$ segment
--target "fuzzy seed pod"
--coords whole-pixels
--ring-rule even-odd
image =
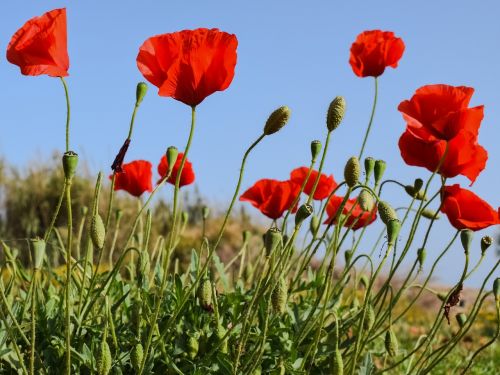
[[[313,206],[309,204],[302,204],[298,209],[295,216],[295,225],[297,226],[299,225],[307,218],[313,213]]]
[[[322,145],[320,141],[319,140],[315,140],[313,141],[312,141],[310,146],[311,150],[311,157],[313,161],[316,160],[317,157],[321,151],[322,147]]]
[[[359,161],[357,157],[353,156],[347,162],[344,169],[344,178],[346,182],[346,183],[350,188],[354,187],[358,183],[360,175],[360,166]]]
[[[275,227],[272,227],[265,233],[264,238],[264,242],[267,256],[270,256],[273,251],[279,246],[283,238],[281,233],[279,229]]]
[[[63,154],[62,163],[65,177],[67,180],[71,180],[75,174],[78,163],[78,154],[72,151],[68,151]]]
[[[336,96],[330,104],[327,113],[327,128],[330,132],[334,130],[339,126],[342,121],[344,117],[346,108],[346,104],[345,99],[341,96]]]
[[[320,221],[318,217],[316,216],[312,216],[310,222],[310,230],[312,234],[316,233],[318,230],[320,225]]]
[[[351,249],[344,251],[345,264],[349,264],[351,260],[354,253],[355,252]]]
[[[94,216],[92,217],[90,231],[92,241],[94,246],[98,249],[102,249],[104,245],[105,235],[106,233],[104,223],[100,215],[96,212]]]
[[[343,375],[344,371],[343,361],[341,353],[339,348],[338,347],[334,349],[334,350],[332,358],[332,375]]]
[[[148,89],[148,85],[144,82],[140,82],[137,84],[136,91],[136,104],[137,106],[140,105],[144,98],[146,94]]]
[[[272,293],[271,298],[272,306],[276,314],[283,314],[286,310],[288,287],[286,280],[281,276],[275,288]]]
[[[98,375],[108,375],[110,371],[112,363],[112,358],[110,348],[107,342],[105,340],[101,343],[97,360],[97,371]]]
[[[496,301],[499,301],[500,299],[500,278],[496,278],[493,283],[493,291],[495,298]]]
[[[371,157],[366,157],[364,161],[365,175],[366,180],[368,181],[370,178],[373,172],[375,164],[375,159]]]
[[[282,106],[275,110],[271,114],[267,120],[263,131],[265,135],[269,135],[273,134],[277,132],[286,125],[289,119],[291,113],[290,109],[286,106]]]
[[[384,174],[386,167],[386,162],[383,160],[376,160],[374,168],[375,184],[378,185],[382,178]]]
[[[397,219],[393,219],[395,220],[390,220],[387,224],[387,234],[388,244],[393,246],[399,234],[401,227],[401,222]]]
[[[420,269],[422,269],[424,262],[426,258],[426,249],[424,248],[419,248],[417,251],[417,258],[419,265]]]
[[[389,356],[393,357],[397,355],[398,349],[398,342],[396,337],[391,327],[390,329],[386,331],[385,338],[385,347],[387,352]]]
[[[387,225],[391,220],[397,220],[398,218],[396,211],[392,208],[388,202],[384,201],[379,201],[378,206],[379,214],[381,219],[383,223]]]
[[[141,371],[140,370],[143,359],[144,354],[143,347],[141,343],[137,343],[133,348],[130,354],[130,358],[133,369],[137,372]]]
[[[147,287],[148,285],[148,277],[150,273],[150,256],[147,250],[143,250],[140,254],[139,262],[139,266],[137,269],[137,277],[139,284],[143,286],[143,287]]]
[[[189,358],[193,359],[197,356],[199,349],[199,343],[197,338],[189,336],[187,343],[187,353],[189,357]]]
[[[41,269],[46,252],[46,243],[43,239],[36,237],[38,238],[31,239],[30,241],[33,248],[33,257],[34,263],[33,265],[35,270]]]
[[[368,288],[369,282],[369,281],[368,277],[364,274],[363,273],[360,277],[360,283],[365,289]]]
[[[421,216],[428,219],[432,220],[432,219],[436,220],[440,218],[440,215],[438,214],[434,211],[430,209],[425,209],[421,211]]]
[[[212,301],[212,284],[210,280],[211,279],[205,278],[201,281],[201,283],[198,290],[198,296],[200,303],[201,306],[206,309],[211,307]]]
[[[226,330],[221,324],[218,324],[216,331],[216,336],[218,340],[219,341],[223,339],[226,334],[227,331]],[[228,353],[228,341],[226,337],[219,347],[219,351],[222,353]]]
[[[374,200],[371,194],[368,190],[364,189],[360,192],[359,199],[359,204],[362,210],[367,212],[372,211],[372,210],[374,206]]]
[[[474,234],[472,230],[467,229],[460,231],[460,236],[461,240],[465,253],[469,253],[470,248],[473,238]]]
[[[170,175],[177,160],[178,154],[178,150],[175,146],[172,146],[168,147],[165,154],[168,166],[168,170],[166,171],[166,175]]]
[[[363,323],[364,330],[365,329],[367,330],[371,329],[375,321],[375,312],[373,306],[370,304],[367,305],[367,310],[365,315],[365,319]]]
[[[459,313],[455,315],[458,325],[459,323],[460,328],[463,328],[467,321],[467,317],[466,314],[462,313]]]
[[[481,247],[481,254],[484,255],[485,251],[490,247],[493,241],[493,239],[489,236],[485,236],[483,237],[482,237],[480,245]]]

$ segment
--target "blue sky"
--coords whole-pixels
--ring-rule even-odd
[[[472,189],[496,208],[500,203],[499,90],[500,30],[498,1],[432,1],[409,2],[397,1],[320,2],[276,1],[271,2],[201,1],[177,1],[107,2],[91,0],[78,2],[58,1],[4,2],[0,3],[0,46],[4,51],[12,35],[27,19],[57,7],[67,6],[70,67],[68,81],[72,103],[72,148],[86,160],[93,171],[107,171],[127,132],[137,82],[143,79],[136,66],[135,58],[142,42],[151,35],[198,27],[215,27],[236,34],[239,40],[238,59],[234,81],[226,91],[212,95],[199,106],[197,128],[190,157],[194,166],[200,191],[209,200],[224,205],[232,191],[244,149],[258,136],[269,113],[277,107],[286,104],[292,109],[292,119],[283,131],[265,140],[251,156],[243,185],[245,189],[260,177],[286,179],[291,169],[309,163],[309,141],[325,137],[325,111],[335,95],[345,95],[348,105],[345,121],[334,135],[325,170],[341,179],[345,160],[358,152],[369,116],[373,93],[373,80],[356,78],[348,63],[350,45],[360,31],[377,28],[393,31],[405,41],[406,51],[397,69],[388,69],[381,78],[379,102],[373,130],[365,154],[387,160],[387,176],[409,183],[416,177],[428,178],[429,174],[425,169],[404,166],[396,143],[405,125],[397,109],[399,102],[410,97],[418,87],[435,82],[475,87],[472,105],[484,104],[486,110],[478,141],[490,152],[487,167]],[[9,162],[21,166],[36,158],[43,158],[64,147],[65,106],[62,86],[56,78],[20,76],[17,68],[2,58],[0,62],[0,106],[2,112],[0,152]],[[126,160],[148,159],[155,165],[168,145],[184,146],[191,116],[189,108],[174,100],[157,96],[155,87],[150,85],[149,92],[139,111],[131,147]],[[455,280],[462,262],[459,244],[444,264],[455,266],[443,268],[439,275],[442,280]],[[431,244],[438,252],[453,231],[444,217],[431,237]],[[395,206],[405,203],[406,196],[398,189],[387,190]],[[456,178],[463,185],[469,185],[465,179]],[[489,264],[496,259],[491,251]],[[480,275],[471,281],[477,284]]]

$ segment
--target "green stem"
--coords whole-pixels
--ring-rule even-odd
[[[30,374],[33,375],[35,374],[35,363],[36,341],[36,289],[37,285],[38,269],[35,269],[33,273],[33,287],[31,295],[32,300],[31,301],[31,335],[30,358]]]
[[[70,134],[70,104],[68,88],[65,79],[62,77],[60,77],[62,83],[64,88],[65,93],[67,110],[66,125],[66,152],[70,151],[69,150],[70,138],[69,140]]]
[[[71,259],[72,237],[72,219],[71,196],[71,189],[72,181],[67,179],[66,184],[66,201],[68,221],[67,226],[67,236],[66,259],[66,283],[65,287],[66,295],[65,323],[66,341],[66,374],[71,375],[71,326],[70,328],[71,320],[71,314],[70,310],[71,306],[70,285],[71,279]]]
[[[366,145],[374,118],[377,103],[378,93],[378,79],[376,76],[374,79],[374,97],[371,114],[367,129],[365,133],[365,134],[360,152],[358,158],[361,159]]]

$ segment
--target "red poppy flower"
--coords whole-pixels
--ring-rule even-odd
[[[55,9],[46,13],[39,17],[35,17],[26,22],[13,36],[7,48],[7,60],[12,63],[19,66],[23,75],[36,76],[46,74],[52,77],[67,76],[69,67],[69,59],[67,51],[67,41],[66,8]]]
[[[141,160],[137,160],[122,165],[122,172],[118,172],[116,173],[114,190],[124,190],[136,197],[140,197],[145,191],[152,192],[152,165],[149,161]],[[112,178],[111,174],[110,178]]]
[[[474,91],[472,88],[443,85],[428,85],[420,88],[410,100],[403,101],[398,107],[407,123],[406,129],[399,141],[399,145],[403,159],[409,165],[424,167],[431,171],[435,170],[443,156],[448,142],[448,152],[438,173],[446,177],[454,177],[458,175],[463,175],[467,177],[473,182],[484,168],[488,157],[485,149],[477,143],[478,132],[483,116],[483,106],[468,108],[469,102]]]
[[[234,76],[234,71],[237,57],[236,50],[238,42],[236,36],[214,29],[207,29],[202,28],[193,30],[186,30],[154,36],[146,40],[140,48],[137,58],[138,68],[147,80],[159,88],[159,95],[173,98],[191,106],[195,106],[202,102],[206,97],[217,91],[223,91],[229,86]]]
[[[186,158],[183,168],[180,179],[179,186],[180,187],[193,183],[195,179],[195,175],[193,170],[192,163]],[[171,174],[167,181],[169,184],[175,185],[178,173],[184,153],[179,152]],[[168,165],[167,160],[165,154],[161,159],[157,169],[161,177],[157,183],[160,183],[165,177],[168,169]]]
[[[301,187],[293,181],[281,181],[270,179],[262,179],[257,182],[240,196],[240,201],[248,201],[255,207],[260,210],[263,214],[272,219],[277,219],[281,217],[285,211],[289,209],[295,199],[298,195]],[[294,213],[297,209],[296,205],[292,210]]]
[[[370,31],[366,31],[358,35],[355,41],[351,46],[349,62],[355,74],[360,77],[365,77],[370,76],[377,77],[383,74],[386,67],[396,68],[401,57],[402,57],[405,47],[403,40],[395,36],[393,32],[375,30]]]
[[[337,185],[332,175],[328,176],[322,173],[320,176],[317,188],[313,196],[313,200],[322,200],[328,197]],[[309,169],[308,167],[300,167],[293,170],[290,175],[292,181],[296,183],[301,187],[307,176]],[[314,185],[314,183],[318,175],[318,171],[312,170],[309,178],[305,186],[304,191],[305,194],[310,195]]]
[[[442,191],[442,202],[441,211],[446,214],[451,224],[458,230],[467,229],[475,231],[483,229],[493,225],[500,224],[500,208],[494,210],[490,205],[475,194],[467,189],[463,189],[457,184],[450,186],[445,186]]]
[[[363,211],[357,202],[357,197],[352,199],[348,199],[342,211],[343,216],[350,214],[344,224],[345,227],[350,227],[354,230],[367,226],[377,219],[377,207],[375,205],[372,211]],[[328,203],[326,210],[329,218],[326,220],[325,224],[332,223],[343,200],[343,197],[337,196],[332,196]]]

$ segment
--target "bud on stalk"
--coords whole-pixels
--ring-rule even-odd
[[[333,131],[339,126],[343,119],[345,114],[346,104],[345,99],[341,96],[336,96],[333,100],[329,106],[327,113],[327,128],[329,132]]]
[[[273,134],[277,132],[286,125],[289,119],[291,113],[290,109],[286,106],[282,106],[272,112],[265,124],[263,131],[265,135],[269,135]]]

